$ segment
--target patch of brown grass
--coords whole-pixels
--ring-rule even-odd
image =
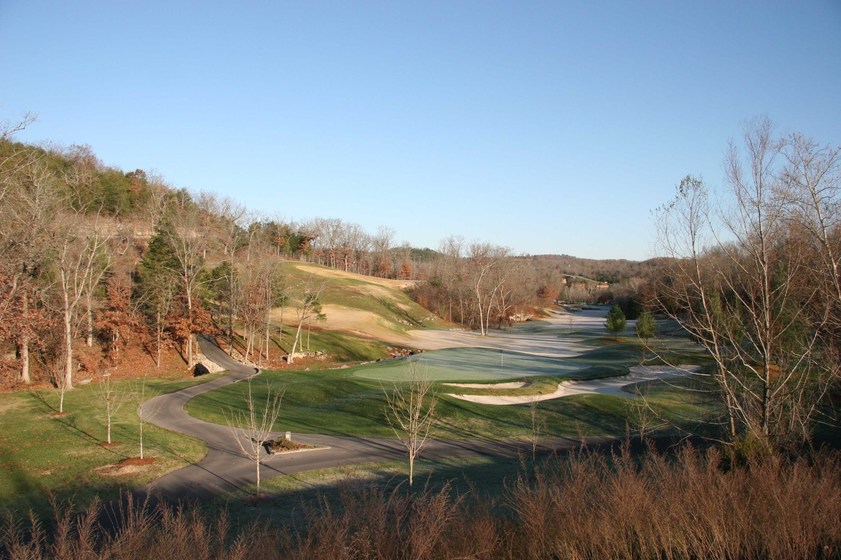
[[[81,514],[71,514],[72,508],[56,508],[50,531],[35,517],[25,521],[9,519],[0,531],[0,556],[11,558],[219,558],[437,559],[442,558],[509,559],[533,558],[696,559],[762,559],[841,558],[841,458],[838,453],[791,460],[775,457],[758,458],[738,467],[727,468],[718,450],[700,452],[688,446],[669,456],[652,452],[639,459],[626,450],[614,455],[583,452],[569,457],[555,457],[536,467],[528,466],[500,499],[479,499],[475,494],[457,495],[450,488],[409,490],[401,486],[389,493],[378,487],[344,486],[340,502],[309,509],[305,526],[273,530],[259,524],[233,530],[225,514],[204,515],[198,508],[161,506],[155,509],[128,498],[117,510],[104,514],[97,503]]]

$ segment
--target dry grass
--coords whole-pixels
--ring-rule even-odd
[[[57,507],[48,527],[37,519],[7,520],[0,537],[0,556],[16,559],[136,558],[177,559],[183,558],[396,559],[458,558],[491,559],[538,558],[689,559],[750,559],[841,558],[841,464],[837,453],[790,461],[775,457],[752,460],[744,466],[726,469],[718,451],[700,452],[688,446],[669,456],[652,452],[638,459],[626,451],[608,456],[587,452],[568,457],[556,457],[524,472],[499,500],[477,500],[474,494],[456,496],[449,487],[408,492],[404,486],[388,494],[380,488],[347,484],[339,504],[327,503],[309,510],[305,525],[276,531],[259,525],[233,529],[225,515],[200,513],[197,508],[152,507],[129,500],[106,515],[97,503],[81,515],[71,515],[68,508]]]

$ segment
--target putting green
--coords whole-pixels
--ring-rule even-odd
[[[527,354],[480,348],[451,348],[426,352],[404,359],[377,363],[359,367],[352,373],[356,376],[367,379],[392,382],[408,380],[411,367],[415,367],[424,377],[434,381],[466,381],[495,381],[515,379],[534,376],[556,376],[560,375],[574,377],[584,366],[569,360],[555,359]]]

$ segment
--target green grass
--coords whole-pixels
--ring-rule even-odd
[[[339,331],[322,330],[318,328],[311,329],[308,334],[305,327],[302,331],[299,351],[308,352],[321,352],[330,357],[331,361],[340,362],[362,362],[378,360],[388,356],[388,345],[382,342]],[[295,328],[284,327],[284,341],[290,350],[295,336]]]
[[[407,381],[413,367],[419,367],[424,376],[434,381],[447,382],[499,382],[517,380],[531,381],[533,377],[554,376],[556,380],[569,379],[584,380],[623,375],[627,373],[629,367],[637,365],[644,361],[648,365],[663,365],[663,360],[645,351],[639,341],[626,339],[618,341],[591,335],[587,342],[594,348],[576,356],[567,358],[551,358],[522,353],[483,348],[453,348],[424,352],[405,360],[392,360],[354,369],[355,376],[381,382]],[[658,353],[672,363],[688,363],[697,364],[704,359],[697,347],[686,345],[681,341],[659,341]]]
[[[154,464],[143,469],[140,473],[114,477],[101,475],[96,469],[139,454],[139,422],[137,412],[142,379],[113,381],[113,387],[127,399],[113,419],[111,447],[104,445],[106,435],[101,393],[97,384],[81,385],[65,394],[64,415],[56,415],[58,395],[50,389],[6,394],[0,406],[0,509],[47,511],[50,495],[63,500],[71,498],[81,506],[95,495],[108,499],[117,496],[122,489],[146,484],[162,474],[200,459],[207,451],[202,442],[158,428],[148,423],[144,423],[144,456],[157,459]],[[146,382],[144,400],[197,383],[194,379],[149,378]]]
[[[256,488],[252,484],[215,499],[207,506],[226,510],[238,526],[246,526],[253,522],[270,523],[274,528],[304,522],[307,511],[326,504],[335,509],[341,507],[342,498],[348,494],[374,490],[386,493],[407,490],[407,461],[391,461],[354,465],[277,477],[264,481],[261,486],[261,500],[255,500]],[[455,495],[470,493],[485,497],[503,496],[507,487],[523,473],[524,465],[522,458],[476,457],[435,460],[425,459],[422,452],[415,465],[415,491],[421,491],[425,488],[439,489],[448,484]]]
[[[302,433],[378,437],[394,437],[386,421],[384,392],[390,389],[392,382],[380,382],[356,375],[362,367],[306,372],[265,372],[262,377],[275,389],[284,391],[283,404],[277,425],[278,430]],[[438,422],[435,429],[435,437],[453,439],[487,438],[494,439],[526,439],[532,434],[531,413],[528,405],[494,406],[473,403],[446,396],[454,388],[437,385],[436,389],[440,396],[437,410]],[[536,406],[544,435],[562,437],[616,437],[625,435],[629,419],[629,399],[605,395],[578,395],[541,402]],[[217,423],[224,423],[229,407],[244,406],[244,386],[237,384],[195,398],[187,404],[187,410],[193,416]],[[659,393],[649,390],[649,402],[659,412],[669,415],[679,422],[691,421],[697,411],[696,395],[657,382],[648,387],[663,385]],[[529,389],[520,392],[542,393],[552,389],[557,377],[533,377],[528,380],[534,383]],[[258,401],[265,390],[264,383],[253,383],[253,390]]]

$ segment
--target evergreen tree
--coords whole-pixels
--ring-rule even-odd
[[[172,309],[177,288],[177,278],[173,272],[177,265],[177,261],[169,241],[170,235],[166,228],[172,227],[165,223],[161,223],[156,230],[155,236],[150,241],[148,250],[144,254],[139,266],[139,290],[147,320],[154,327],[156,344],[156,366],[160,367],[161,354],[165,331],[168,327],[167,319]]]
[[[605,324],[606,329],[613,334],[615,339],[618,340],[618,335],[624,331],[627,323],[626,316],[618,305],[614,305],[608,314]]]
[[[656,335],[656,326],[652,312],[645,310],[639,316],[636,325],[636,332],[637,336],[647,342],[651,338]]]

